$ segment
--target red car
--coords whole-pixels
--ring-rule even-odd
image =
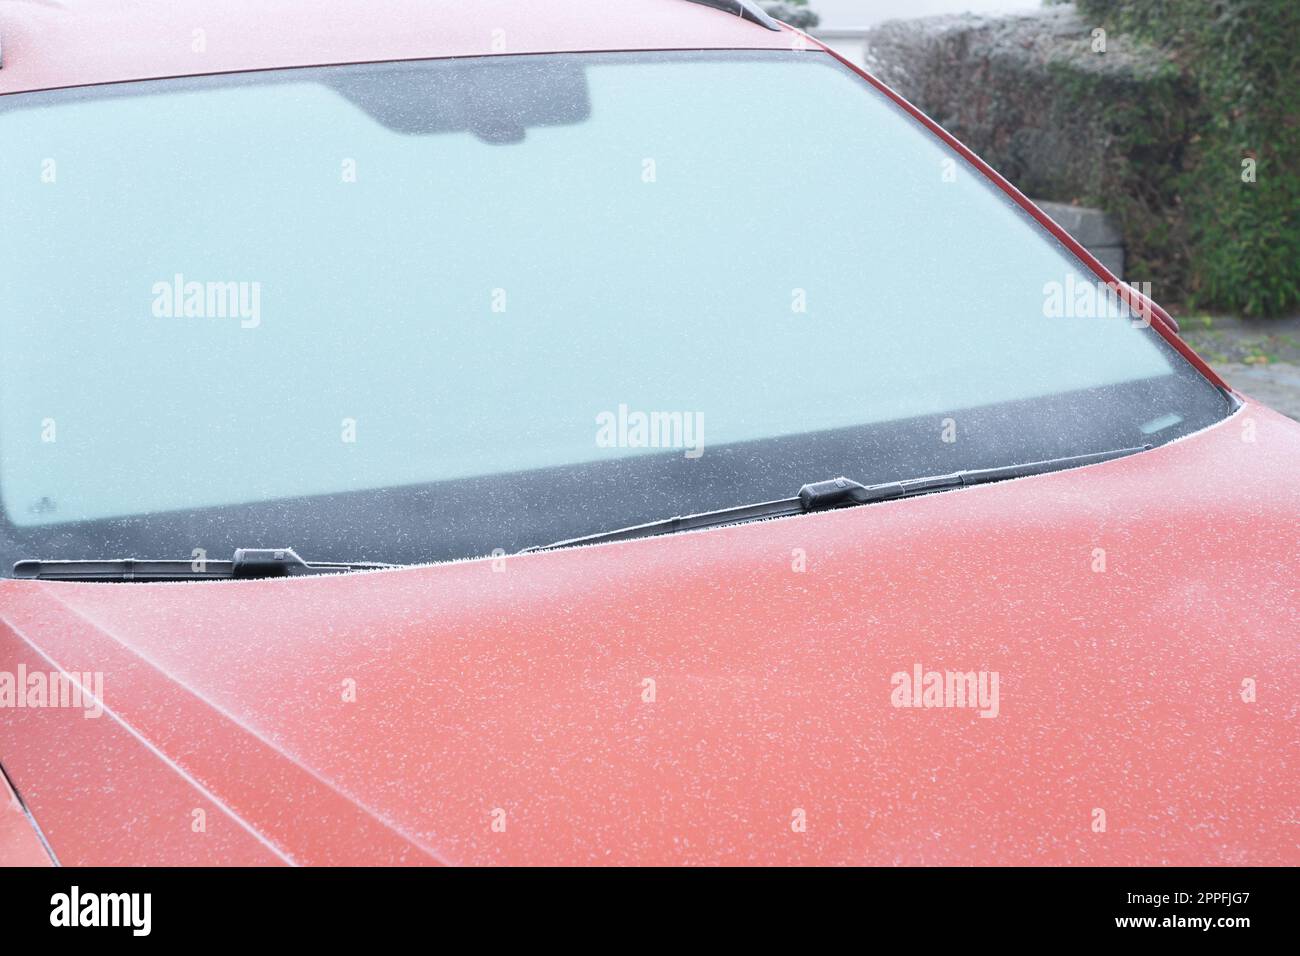
[[[6,277],[0,347],[0,735],[0,862],[15,864],[1298,864],[1296,688],[1300,681],[1300,425],[1231,390],[1182,342],[1166,313],[1105,269],[1007,182],[901,98],[812,39],[735,0],[296,2],[70,2],[0,6],[0,259]]]

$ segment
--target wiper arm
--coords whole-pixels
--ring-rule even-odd
[[[13,573],[16,578],[89,582],[149,582],[254,579],[307,576],[393,568],[401,565],[373,563],[307,563],[292,549],[238,549],[230,561],[144,560],[132,558],[107,560],[20,560],[14,564]]]
[[[866,486],[845,477],[804,485],[795,497],[676,517],[527,548],[519,553],[526,553],[669,534],[810,513],[921,495],[956,488],[1024,477],[1115,459],[1147,450],[1153,446],[1143,445],[1104,452],[1039,461],[987,469],[965,470],[943,475],[922,477]]]

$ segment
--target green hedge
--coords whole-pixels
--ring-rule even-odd
[[[1182,156],[1168,158],[1174,163],[1169,183],[1134,183],[1134,191],[1113,205],[1130,232],[1137,260],[1166,279],[1175,276],[1188,307],[1253,315],[1276,315],[1300,310],[1300,0],[1077,0],[1079,12],[1112,32],[1130,33],[1167,51],[1197,96],[1195,121]],[[1121,147],[1140,148],[1144,130],[1129,127]],[[1243,182],[1243,160],[1255,160],[1255,182]]]
[[[809,30],[819,25],[820,19],[816,13],[808,8],[808,0],[762,0],[761,6],[770,14],[780,20],[802,30]]]

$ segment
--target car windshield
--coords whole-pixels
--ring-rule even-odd
[[[430,562],[508,551],[664,517],[793,495],[803,483],[844,475],[865,483],[1164,443],[1224,417],[1227,399],[1144,322],[1094,295],[1095,276],[996,187],[870,84],[821,51],[520,56],[363,65],[131,83],[0,97],[0,258],[4,289],[0,326],[0,560],[63,558],[224,556],[237,547],[293,547],[307,559]]]

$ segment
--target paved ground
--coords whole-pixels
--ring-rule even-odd
[[[1295,419],[1300,420],[1300,365],[1285,363],[1276,363],[1268,365],[1248,365],[1233,363],[1213,363],[1217,372],[1235,388],[1266,405]]]
[[[1246,320],[1203,316],[1180,318],[1183,338],[1231,384],[1248,395],[1300,421],[1300,317],[1268,320]]]

